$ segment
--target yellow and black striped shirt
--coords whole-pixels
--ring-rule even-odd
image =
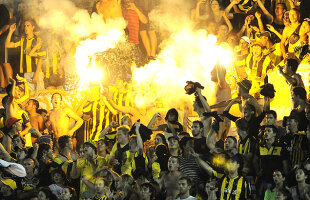
[[[254,155],[258,146],[256,145],[258,145],[256,139],[252,136],[248,136],[243,140],[240,138],[237,145],[237,149],[239,154],[243,155],[247,155],[249,153],[253,153]]]
[[[248,186],[246,181],[244,177],[242,176],[238,176],[234,178],[230,178],[229,176],[225,176],[222,180],[221,185],[220,196],[220,200],[240,200],[247,199],[248,195]]]
[[[309,146],[307,137],[305,132],[304,131],[300,131],[300,132],[294,134],[290,142],[290,147],[288,148],[290,159],[290,163],[293,168],[295,165],[299,165],[308,155],[306,154],[309,153]]]

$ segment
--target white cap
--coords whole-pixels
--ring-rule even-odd
[[[251,44],[251,39],[250,41],[249,37],[245,36],[242,36],[241,39],[242,39],[248,43],[249,44]]]
[[[26,172],[24,167],[22,165],[15,163],[8,162],[1,159],[0,160],[0,166],[5,168],[5,170],[12,174],[17,176],[20,177],[24,177],[26,176]]]

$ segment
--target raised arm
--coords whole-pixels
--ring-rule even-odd
[[[213,173],[213,168],[207,163],[201,159],[197,153],[193,153],[193,155],[201,168],[207,172],[211,177]]]
[[[139,130],[140,126],[140,122],[136,122],[135,125],[135,129],[137,141],[138,149],[138,154],[141,155],[143,154],[143,141],[140,134]]]
[[[14,42],[11,42],[11,38],[13,33],[16,29],[16,23],[15,23],[11,25],[10,28],[8,35],[6,39],[5,47],[8,48],[15,48]]]
[[[117,123],[113,121],[100,133],[99,138],[103,138],[108,132],[111,128],[115,127],[117,124]]]
[[[233,29],[233,27],[225,12],[226,11],[221,11],[221,14],[223,18],[224,19],[226,24],[228,27],[228,33],[230,33]]]
[[[151,129],[153,124],[158,116],[159,117],[160,117],[160,113],[155,113],[149,123],[148,122],[147,128]]]
[[[210,107],[206,100],[202,95],[201,93],[201,89],[200,88],[196,88],[196,91],[201,102],[204,108],[204,111],[208,112],[212,112],[211,111]]]
[[[28,99],[29,97],[29,92],[27,80],[25,78],[21,77],[20,77],[17,73],[16,78],[19,82],[23,82],[24,84],[24,95],[18,99],[17,98],[16,102],[21,104],[22,103]]]
[[[231,0],[231,3],[226,7],[225,11],[226,15],[228,15],[231,9],[234,8],[234,10],[236,13],[240,12],[236,5],[241,1],[239,0]]]
[[[118,111],[123,113],[128,114],[132,116],[134,116],[136,112],[136,110],[134,108],[130,107],[119,106],[114,103],[111,99],[107,97],[107,100],[112,107]]]
[[[261,13],[260,13],[256,11],[255,14],[256,19],[257,19],[260,32],[263,33],[265,31],[264,28],[264,27],[261,17],[262,16]]]
[[[266,25],[269,31],[274,33],[281,39],[282,38],[282,34],[277,31],[272,25],[268,24]]]

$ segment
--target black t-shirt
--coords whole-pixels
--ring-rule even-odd
[[[282,34],[285,27],[285,26],[284,24],[280,25],[282,24],[278,24],[274,22],[271,24],[275,29],[276,30],[281,34]],[[279,43],[281,40],[275,33],[271,32],[271,40],[275,45],[275,43]]]
[[[204,156],[208,154],[209,154],[210,151],[206,144],[206,139],[207,138],[203,137],[198,139],[194,138],[194,150],[195,152]]]

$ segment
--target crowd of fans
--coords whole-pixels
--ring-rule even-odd
[[[187,12],[183,12],[194,25],[193,29],[205,29],[208,34],[216,35],[219,45],[228,45],[235,52],[235,63],[227,72],[225,67],[216,64],[211,72],[211,80],[216,83],[213,106],[202,94],[203,86],[196,82],[189,82],[185,89],[187,94],[193,94],[195,99],[192,108],[198,120],[193,121],[189,130],[181,124],[178,109],[166,110],[165,123],[153,125],[161,117],[157,110],[151,119],[142,119],[143,115],[123,97],[100,91],[100,100],[90,101],[86,99],[82,106],[82,115],[64,105],[62,93],[53,93],[50,100],[53,107],[49,110],[43,109],[34,95],[37,91],[53,88],[60,91],[69,77],[64,69],[69,64],[63,61],[65,57],[74,55],[74,44],[68,44],[52,31],[38,28],[41,13],[38,7],[26,1],[18,0],[0,4],[0,79],[2,98],[0,143],[0,199],[64,200],[87,199],[117,200],[138,199],[148,200],[155,199],[215,199],[310,199],[310,121],[310,106],[303,80],[297,71],[301,63],[309,64],[310,8],[308,0],[191,0]],[[158,52],[158,43],[161,27],[149,18],[149,13],[161,3],[153,0],[87,0],[75,2],[77,7],[101,14],[104,19],[122,17],[127,21],[126,33],[132,50],[147,62],[155,59]],[[268,75],[275,70],[287,81],[291,100],[291,110],[279,125],[277,111],[270,109],[270,101],[275,95],[273,85],[268,83]],[[234,103],[239,105],[241,116],[235,116],[229,112]],[[237,135],[232,133],[231,121],[235,123]],[[149,120],[148,126],[141,124],[142,120]],[[126,87],[126,83],[119,80],[121,87]],[[232,90],[236,91],[237,97],[232,97]]]

